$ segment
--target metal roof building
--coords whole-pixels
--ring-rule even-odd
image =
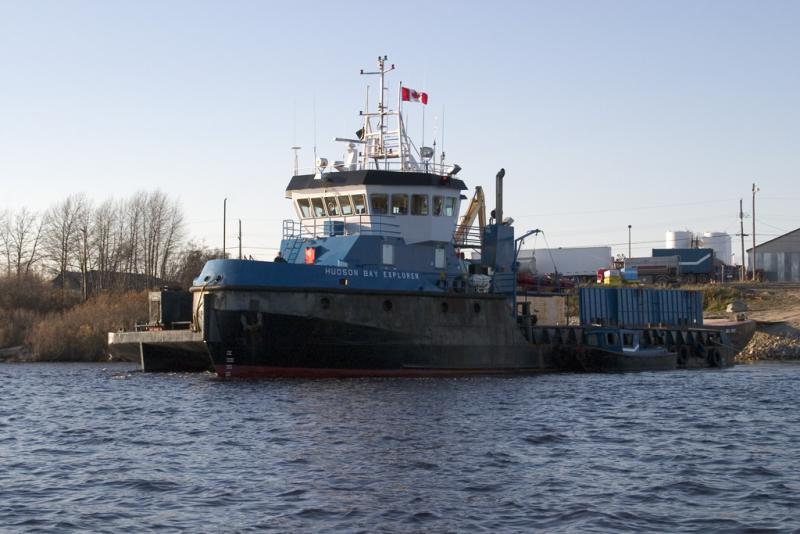
[[[771,281],[785,281],[800,282],[800,228],[760,244],[756,245],[756,268],[764,272],[764,280]],[[747,250],[748,265],[752,266],[752,248]]]

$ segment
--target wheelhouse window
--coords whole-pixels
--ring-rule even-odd
[[[311,218],[311,207],[309,199],[298,199],[297,202],[298,209],[302,218]]]
[[[412,215],[420,215],[427,216],[429,212],[428,201],[429,198],[428,195],[421,195],[416,194],[412,195],[411,210]]]
[[[371,205],[373,214],[388,214],[388,195],[384,194],[371,194],[370,197]]]
[[[407,215],[408,213],[409,204],[408,195],[404,194],[391,194],[391,213],[394,215]]]
[[[315,197],[311,199],[312,212],[314,217],[325,217],[326,215],[325,209],[324,207],[322,198]]]
[[[438,247],[435,250],[435,255],[434,260],[435,268],[440,269],[444,269],[446,265],[446,259],[445,252],[444,248]]]
[[[350,197],[346,196],[339,196],[338,199],[341,210],[341,214],[345,216],[352,215],[353,213],[353,208]]]
[[[382,263],[386,265],[394,265],[394,244],[388,244],[384,243],[382,247]]]
[[[357,195],[352,195],[352,200],[355,211],[355,214],[359,215],[367,213],[365,197],[362,193]]]
[[[444,210],[445,216],[451,216],[455,215],[456,199],[455,197],[445,197],[445,208]]]
[[[335,197],[325,197],[325,204],[327,208],[328,215],[333,216],[339,216],[339,211],[338,206]]]
[[[437,195],[433,195],[433,208],[432,212],[434,216],[441,216],[443,212],[444,201],[444,197]]]

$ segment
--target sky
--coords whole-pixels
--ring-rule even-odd
[[[514,218],[517,234],[538,227],[545,235],[525,241],[526,248],[612,245],[614,253],[627,253],[629,224],[634,257],[662,247],[666,230],[719,231],[734,235],[733,251],[739,251],[739,198],[745,203],[745,233],[751,233],[751,184],[756,183],[756,236],[759,243],[800,227],[800,1],[676,1],[430,2],[426,3],[217,1],[0,1],[0,210],[27,208],[40,211],[78,191],[99,202],[109,197],[124,198],[139,190],[160,189],[183,203],[189,237],[210,246],[221,246],[223,198],[228,198],[228,248],[235,247],[238,219],[242,221],[243,249],[258,259],[272,259],[279,245],[282,220],[295,217],[284,192],[293,171],[292,145],[300,145],[300,167],[313,166],[313,150],[332,161],[343,157],[335,136],[349,137],[358,129],[366,85],[376,80],[358,75],[361,69],[375,70],[377,56],[386,54],[398,69],[387,77],[392,95],[401,83],[430,94],[425,114],[425,144],[436,139],[469,187],[483,185],[489,205],[494,203],[494,175],[505,167],[504,213]],[[420,144],[422,135],[421,105],[407,106],[409,134]]]

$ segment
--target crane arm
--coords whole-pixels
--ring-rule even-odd
[[[469,229],[472,225],[477,217],[479,222],[479,226],[482,237],[486,222],[484,193],[481,186],[476,186],[474,195],[465,213],[461,219],[455,233],[455,243],[465,245]]]

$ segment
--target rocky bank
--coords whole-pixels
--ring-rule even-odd
[[[800,360],[800,290],[784,288],[774,288],[756,292],[747,303],[750,310],[748,314],[749,318],[756,320],[758,325],[757,331],[750,342],[737,357],[737,362],[747,362],[767,360]]]

